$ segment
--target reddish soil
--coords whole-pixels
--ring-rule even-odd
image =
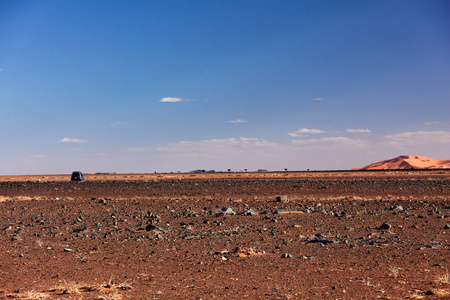
[[[0,176],[0,299],[377,299],[446,299],[450,298],[450,171],[429,171],[370,172],[326,172],[171,174],[88,175],[83,183],[69,182],[70,175],[14,176]],[[241,215],[252,208],[257,215]],[[237,213],[227,215],[226,207]]]

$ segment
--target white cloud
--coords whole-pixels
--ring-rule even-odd
[[[37,159],[47,158],[46,157],[48,156],[41,154],[38,154],[34,155],[29,155],[28,158]]]
[[[277,144],[268,142],[264,139],[240,137],[242,138],[213,139],[196,141],[182,141],[175,143],[171,143],[164,147],[158,147],[156,151],[163,152],[181,152],[195,154],[206,153],[215,154],[235,152],[239,152],[264,148],[273,147]]]
[[[317,101],[321,101],[323,98],[316,97],[318,98],[314,98],[311,100]]]
[[[369,143],[367,141],[359,139],[352,139],[345,137],[325,137],[323,138],[319,138],[299,140],[292,140],[292,144],[300,146],[309,146],[314,147],[318,149],[337,149],[341,148],[354,149],[363,149],[369,147]]]
[[[188,170],[202,168],[206,169],[225,170],[230,167],[234,170],[247,168],[250,169],[267,168],[269,164],[279,164],[281,159],[285,157],[282,153],[286,151],[286,146],[280,144],[269,142],[263,139],[250,137],[241,137],[239,138],[233,138],[213,139],[194,141],[182,141],[165,145],[156,149],[159,162],[164,160],[166,169],[169,166],[177,171],[181,169]]]
[[[115,121],[117,122],[112,122],[108,124],[111,126],[121,125],[124,124],[124,123],[120,121]]]
[[[86,156],[91,157],[107,157],[108,155],[107,153],[103,152],[98,152],[96,153],[92,153],[86,154]]]
[[[235,120],[231,120],[227,122],[229,123],[247,123],[248,121],[247,120],[237,119]]]
[[[141,147],[132,147],[127,149],[129,150],[127,151],[134,152],[143,152],[147,150],[147,148]]]
[[[326,133],[328,132],[316,129],[311,129],[303,128],[292,132],[288,133],[287,134],[292,137],[300,137],[305,136],[308,134],[321,134]]]
[[[64,143],[85,143],[88,141],[79,139],[73,138],[64,138],[59,141],[59,142]]]
[[[309,135],[305,134],[300,134],[293,132],[288,133],[289,136],[294,137],[306,137]]]
[[[428,126],[440,124],[439,123],[438,121],[433,121],[431,122],[424,122],[424,124]]]
[[[170,97],[165,97],[161,99],[160,98],[159,102],[168,103],[172,103],[181,102],[184,100],[180,98]]]
[[[367,129],[347,129],[346,132],[351,133],[371,133],[371,130]]]
[[[407,146],[416,145],[437,145],[450,144],[450,132],[440,131],[419,131],[415,132],[407,132],[385,136],[384,139],[387,144],[394,146],[402,146],[409,145]]]

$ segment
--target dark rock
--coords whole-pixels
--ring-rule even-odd
[[[87,230],[87,227],[82,227],[84,228],[74,228],[73,231],[75,233],[85,231]]]
[[[377,229],[384,230],[388,230],[392,228],[392,225],[388,223],[384,223]]]
[[[19,235],[15,235],[13,236],[12,236],[11,240],[14,241],[21,241],[22,239]]]
[[[324,238],[320,237],[317,237],[317,236],[307,242],[310,243],[318,243],[325,244],[338,243],[337,241]]]
[[[148,231],[156,230],[164,232],[164,233],[167,232],[166,230],[156,226],[152,224],[150,224],[146,226],[145,230]]]
[[[280,195],[282,196],[277,196],[276,199],[277,202],[285,202],[283,203],[289,202],[289,200],[287,196],[288,195]]]

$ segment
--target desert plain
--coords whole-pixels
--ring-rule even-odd
[[[70,182],[70,175],[0,176],[0,299],[450,299],[450,170],[402,170],[398,171],[295,172],[228,173],[126,174],[85,175],[85,182]]]

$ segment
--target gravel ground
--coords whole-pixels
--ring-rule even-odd
[[[0,299],[296,299],[401,299],[410,298],[445,299],[450,297],[450,171],[419,171],[413,172],[340,172],[322,173],[318,172],[262,174],[211,174],[121,175],[91,178],[79,184],[55,176],[9,177],[0,180]]]

